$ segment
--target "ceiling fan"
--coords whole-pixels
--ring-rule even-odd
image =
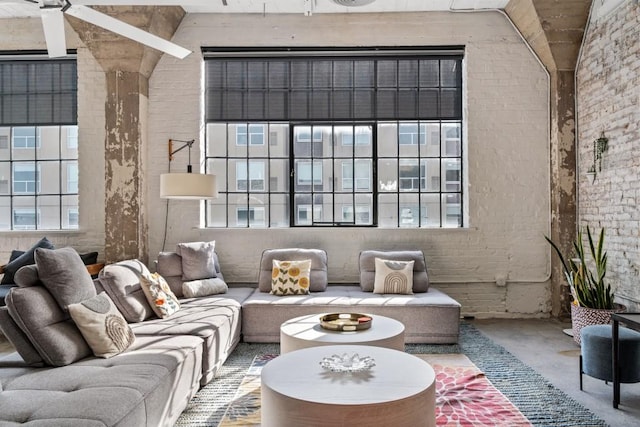
[[[70,0],[0,0],[0,4],[18,4],[22,5],[26,2],[40,8],[43,27],[49,58],[67,56],[64,26],[64,17],[65,13],[133,40],[181,59],[189,55],[191,51],[160,37],[119,20],[87,6],[164,6],[205,5],[209,4],[211,0],[73,0],[73,4]],[[226,6],[226,0],[222,3]]]

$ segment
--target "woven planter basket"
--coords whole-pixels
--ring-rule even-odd
[[[572,329],[574,340],[579,346],[581,343],[581,339],[580,332],[582,328],[590,325],[609,324],[611,320],[611,315],[614,313],[626,312],[626,306],[617,303],[615,309],[595,309],[576,305],[572,303],[571,308]]]

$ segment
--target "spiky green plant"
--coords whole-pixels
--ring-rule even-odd
[[[570,287],[573,298],[578,305],[585,307],[597,309],[615,309],[614,296],[610,285],[606,284],[604,280],[607,266],[607,253],[603,249],[605,228],[600,231],[597,243],[594,242],[590,229],[587,225],[586,229],[592,269],[587,263],[583,241],[583,235],[582,230],[579,231],[573,245],[574,252],[567,262],[559,248],[552,240],[545,236],[545,238],[556,252],[562,264],[564,273]]]

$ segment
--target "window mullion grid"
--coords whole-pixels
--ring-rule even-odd
[[[353,215],[352,224],[356,226],[356,190],[357,186],[356,177],[356,165],[355,161],[356,155],[356,138],[357,140],[356,131],[356,127],[354,122],[352,125],[352,137],[353,135],[352,146],[351,160],[352,166],[352,175],[351,179],[352,181],[352,203]]]
[[[271,185],[271,143],[270,139],[271,133],[271,122],[267,122],[263,125],[266,127],[266,134],[264,138],[264,141],[266,145],[267,153],[267,158],[265,161],[264,185],[266,192],[266,196],[267,206],[265,210],[267,217],[265,220],[265,227],[270,229],[271,219],[271,212],[272,200],[271,196],[272,192]]]
[[[401,190],[400,192],[401,187],[400,152],[400,121],[396,121],[396,145],[397,143],[396,152],[396,164],[397,172],[396,170],[397,182],[396,190],[397,194],[397,227],[400,228],[401,208],[401,203],[400,198]]]
[[[246,128],[247,141],[246,142],[246,152],[245,156],[246,166],[246,183],[245,194],[246,200],[245,204],[246,210],[246,228],[250,228],[250,208],[249,203],[250,197],[249,197],[251,185],[250,164],[251,166],[250,140],[249,130],[250,126],[250,122],[247,121],[245,124]]]
[[[59,127],[58,130],[58,168],[59,192],[58,196],[59,206],[59,222],[60,228],[62,228],[63,220],[63,213],[62,215],[63,207],[63,202],[62,204],[63,199],[62,195],[63,191],[62,180],[62,152],[61,148],[62,134],[62,127]],[[68,178],[69,176],[68,165],[66,173]]]
[[[37,125],[34,129],[35,142],[34,147],[34,164],[36,183],[35,181],[34,196],[34,202],[35,224],[35,229],[37,230],[39,229],[38,224],[38,207],[39,187],[40,175],[39,171],[38,154],[37,149],[38,151],[38,141],[37,137],[38,133],[38,128]]]

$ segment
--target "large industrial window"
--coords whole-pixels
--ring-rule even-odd
[[[206,170],[217,175],[219,198],[207,202],[207,227],[363,226],[398,227],[459,227],[463,226],[462,56],[462,51],[378,50],[339,52],[300,51],[264,52],[205,51],[206,95]]]
[[[76,61],[72,59],[56,60],[32,56],[0,56],[0,230],[61,229],[78,228],[78,177],[77,80]]]

